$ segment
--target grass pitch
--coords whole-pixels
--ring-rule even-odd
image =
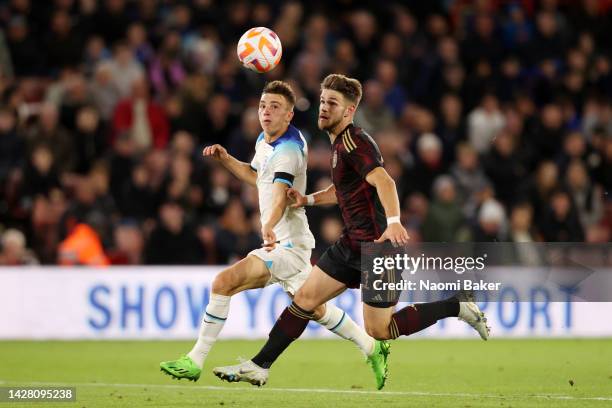
[[[345,340],[302,340],[294,343],[272,369],[269,383],[260,389],[244,383],[234,384],[223,383],[211,374],[211,368],[218,365],[235,364],[238,356],[249,358],[261,347],[262,341],[220,341],[214,347],[206,363],[200,380],[196,383],[173,380],[159,371],[158,361],[173,359],[191,348],[192,342],[116,342],[112,341],[55,342],[0,341],[0,386],[76,386],[77,402],[52,404],[38,403],[0,404],[0,406],[33,407],[49,406],[58,407],[250,407],[413,407],[601,407],[612,406],[612,340],[498,340],[494,338],[487,342],[467,340],[413,340],[392,342],[390,359],[390,378],[384,391],[375,391],[373,376],[357,349]]]

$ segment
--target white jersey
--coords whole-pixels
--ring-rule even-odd
[[[251,166],[257,173],[257,183],[261,221],[268,219],[271,208],[272,187],[274,182],[282,182],[304,194],[306,189],[307,147],[306,141],[299,130],[290,124],[287,131],[272,143],[268,144],[265,140],[262,132],[256,142],[254,158],[251,162]],[[310,230],[304,208],[293,209],[287,206],[282,217],[273,229],[281,246],[311,249],[315,247],[315,240]]]

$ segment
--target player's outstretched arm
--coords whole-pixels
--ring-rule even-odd
[[[407,232],[400,222],[400,209],[399,200],[394,180],[391,178],[383,167],[377,167],[369,172],[366,177],[366,181],[371,185],[375,187],[380,200],[385,212],[387,219],[387,228],[381,236],[374,242],[382,242],[386,240],[391,241],[393,245],[403,245],[408,243],[409,237]]]
[[[247,183],[252,186],[256,186],[257,174],[248,163],[242,162],[238,160],[227,152],[225,148],[218,144],[205,147],[203,150],[203,157],[211,157],[219,162],[235,176],[242,181]]]
[[[314,193],[307,196],[302,195],[300,192],[292,188],[287,190],[287,196],[293,203],[289,206],[292,208],[297,208],[305,206],[309,206],[330,205],[337,204],[337,198],[335,192],[336,191],[335,187],[332,183],[328,188]]]

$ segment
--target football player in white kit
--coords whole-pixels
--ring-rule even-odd
[[[307,144],[300,131],[291,124],[296,96],[289,85],[282,81],[274,81],[267,84],[262,93],[259,105],[259,119],[263,131],[256,142],[254,158],[251,163],[240,162],[219,145],[207,146],[202,155],[215,159],[238,178],[258,189],[262,229],[263,247],[250,252],[247,257],[220,272],[214,279],[209,302],[205,310],[198,339],[190,352],[176,360],[159,363],[161,370],[177,379],[185,378],[194,381],[199,379],[204,361],[217,338],[228,316],[231,296],[245,290],[262,287],[278,282],[291,298],[306,279],[311,270],[311,252],[316,243],[309,227],[304,208],[292,208],[288,205],[287,190],[292,187],[304,195],[306,187]],[[316,321],[341,337],[353,341],[363,353],[375,373],[386,372],[386,354],[378,352],[377,341],[371,337],[342,310],[329,303],[315,309]],[[266,378],[258,378],[243,365],[238,365],[234,371],[231,367],[223,367],[224,379],[231,381],[247,381],[256,385],[264,385]]]

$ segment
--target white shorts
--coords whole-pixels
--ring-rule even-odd
[[[312,268],[310,261],[312,249],[296,248],[288,248],[283,246],[277,245],[273,250],[269,252],[262,248],[251,251],[248,255],[253,255],[264,261],[271,275],[270,280],[265,284],[267,286],[278,282],[285,291],[293,295],[303,284],[309,275]]]

